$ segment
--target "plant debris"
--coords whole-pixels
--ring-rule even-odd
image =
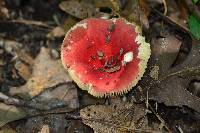
[[[81,117],[84,123],[89,126],[93,128],[96,133],[103,133],[101,132],[108,133],[112,132],[115,133],[127,132],[144,131],[148,131],[147,126],[146,112],[144,107],[142,106],[143,105],[124,102],[120,102],[120,100],[116,99],[113,104],[109,105],[93,105],[83,108],[80,112]]]
[[[22,110],[21,109],[11,105],[7,105],[3,103],[0,103],[0,127],[1,127],[7,123],[12,121],[20,119],[26,116],[26,113]]]
[[[46,48],[41,48],[41,52],[40,53],[34,61],[35,63],[32,69],[33,69],[33,71],[31,77],[30,77],[25,85],[18,88],[13,88],[9,91],[13,95],[19,95],[23,98],[31,98],[39,94],[43,91],[48,88],[53,87],[59,84],[64,83],[70,82],[71,80],[68,76],[67,74],[62,67],[60,62],[51,59],[49,52]]]
[[[51,1],[39,0],[0,0],[0,113],[0,133],[26,133],[27,131],[31,133],[63,133],[67,132],[71,133],[76,132],[80,133],[107,132],[111,133],[138,132],[154,132],[159,133],[163,132],[200,133],[200,51],[200,33],[199,29],[200,15],[200,0],[181,0],[177,1],[171,0],[55,0]],[[126,95],[105,98],[94,97],[79,88],[68,76],[67,71],[63,69],[60,61],[60,48],[66,33],[75,25],[83,19],[89,18],[100,18],[105,20],[123,18],[127,20],[129,28],[131,23],[141,26],[141,30],[136,28],[146,39],[150,43],[151,51],[151,55],[144,75],[138,83]],[[98,28],[102,25],[97,25],[92,29],[99,29],[100,33],[95,32],[83,37],[81,33],[76,36],[72,43],[80,41],[84,38],[88,39],[85,50],[86,52],[93,51],[87,58],[92,65],[91,71],[82,71],[84,76],[91,72],[103,73],[105,77],[99,75],[96,81],[102,81],[102,85],[111,86],[123,77],[121,74],[117,80],[110,75],[116,73],[120,73],[125,67],[129,67],[130,61],[136,58],[135,52],[124,47],[133,44],[126,41],[136,41],[131,39],[119,39],[121,33],[128,33],[125,35],[135,37],[125,28],[119,28],[117,21],[111,21],[103,28]],[[107,49],[113,46],[114,50],[103,50],[102,45]],[[95,44],[102,42],[101,47],[95,48]],[[83,52],[79,52],[79,58],[85,57]],[[133,72],[126,73],[129,78]],[[87,24],[81,26],[90,29]],[[89,64],[82,62],[83,66]],[[96,42],[91,38],[97,38]],[[124,45],[117,45],[122,42]],[[95,74],[90,78],[94,79]],[[111,83],[109,79],[113,79]],[[99,37],[103,38],[98,40]]]
[[[192,46],[190,51],[185,60],[184,60],[177,65],[173,66],[172,66],[176,60],[178,55],[178,52],[180,52],[180,47],[181,43],[175,38],[171,36],[167,36],[167,37],[162,39],[164,40],[160,42],[158,38],[158,42],[154,42],[151,44],[155,44],[157,45],[152,45],[152,49],[153,53],[152,58],[157,60],[152,60],[151,59],[149,68],[151,68],[149,76],[146,82],[150,82],[151,84],[152,85],[143,87],[149,90],[149,98],[155,100],[159,102],[164,102],[166,105],[171,106],[187,106],[199,112],[200,112],[200,101],[199,97],[196,96],[190,93],[187,89],[189,85],[193,80],[197,80],[198,81],[200,77],[199,78],[200,66],[199,67],[200,59],[200,55],[199,51],[200,49],[200,45],[194,42],[190,45]],[[150,80],[149,77],[153,78],[153,80]],[[148,88],[150,87],[151,89]]]

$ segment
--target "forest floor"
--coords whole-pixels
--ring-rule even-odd
[[[83,133],[96,132],[100,133],[143,132],[160,132],[195,133],[200,132],[200,24],[200,1],[196,0],[107,0],[0,0],[0,133],[65,133]],[[143,34],[151,46],[151,56],[145,73],[143,77],[139,82],[131,91],[124,95],[111,98],[95,98],[86,92],[81,90],[69,76],[66,70],[62,67],[60,56],[60,48],[65,35],[72,26],[81,20],[89,17],[108,18],[114,18],[122,17],[126,19],[130,22],[135,22],[142,27]]]

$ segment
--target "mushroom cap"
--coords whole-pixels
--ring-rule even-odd
[[[61,56],[62,62],[64,66],[68,71],[73,80],[74,80],[81,89],[86,90],[92,95],[98,97],[109,96],[127,93],[132,87],[136,85],[143,75],[147,66],[147,63],[151,52],[149,43],[145,43],[145,38],[141,35],[141,31],[140,27],[133,23],[129,23],[129,22],[122,18],[107,19],[93,18],[89,18],[79,22],[68,31],[64,39],[61,49]]]

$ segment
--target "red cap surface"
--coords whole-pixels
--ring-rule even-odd
[[[61,52],[61,56],[62,62],[65,67],[68,71],[73,80],[77,83],[79,87],[87,91],[91,94],[99,97],[108,96],[116,94],[122,94],[129,91],[132,87],[136,85],[143,75],[150,55],[150,46],[141,35],[141,31],[139,27],[132,23],[127,22],[126,20],[122,18],[105,20],[106,19],[94,18],[88,18],[78,23],[70,29],[66,35],[62,45]]]

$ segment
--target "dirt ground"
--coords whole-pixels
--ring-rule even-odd
[[[185,133],[196,133],[200,132],[200,1],[196,0],[87,0],[0,0],[0,133],[88,133],[92,132],[101,133],[149,132],[150,133],[164,132]],[[141,26],[144,35],[151,48],[151,54],[145,74],[138,84],[134,87],[126,94],[114,97],[101,98],[97,98],[80,89],[70,77],[62,65],[60,57],[61,46],[65,35],[70,28],[81,20],[91,17],[102,18],[117,18],[122,17]]]

